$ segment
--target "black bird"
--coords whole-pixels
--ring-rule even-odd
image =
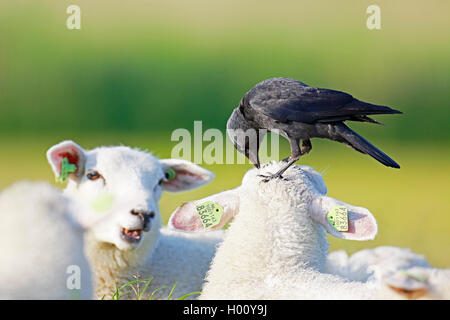
[[[302,156],[312,149],[310,138],[325,138],[343,143],[360,152],[369,155],[386,166],[400,168],[397,163],[343,123],[347,120],[363,122],[380,123],[368,117],[368,115],[381,114],[396,114],[403,113],[385,106],[374,105],[355,99],[349,94],[343,92],[327,89],[311,87],[297,80],[289,78],[270,78],[259,83],[246,93],[230,117],[227,123],[227,132],[238,151],[246,155],[249,159],[258,169],[260,165],[258,153],[259,146],[264,136],[264,132],[258,129],[266,129],[271,132],[275,132],[289,140],[292,154],[284,160],[289,162],[281,170],[270,176],[266,180],[279,177],[294,163]],[[248,134],[248,129],[253,129],[260,133],[254,135],[252,139]],[[302,139],[302,147],[298,146]]]

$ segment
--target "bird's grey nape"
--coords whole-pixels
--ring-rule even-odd
[[[260,163],[258,153],[260,144],[264,137],[267,132],[267,129],[260,130],[252,126],[252,124],[246,119],[242,113],[239,108],[234,109],[227,123],[227,134],[237,150],[248,158],[250,162],[258,168],[260,167]]]
[[[235,108],[227,122],[227,130],[235,130],[239,129],[245,131],[249,129],[253,129],[253,128],[249,122],[247,121],[242,113],[239,109],[240,108]]]

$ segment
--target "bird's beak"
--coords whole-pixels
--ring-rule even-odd
[[[260,167],[260,163],[259,159],[258,152],[254,153],[250,153],[249,156],[249,160],[255,167],[259,169]]]

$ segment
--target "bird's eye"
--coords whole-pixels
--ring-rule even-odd
[[[102,177],[100,173],[98,171],[94,170],[90,171],[89,171],[86,176],[88,179],[94,181]]]

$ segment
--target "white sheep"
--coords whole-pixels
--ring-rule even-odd
[[[355,253],[349,257],[344,250],[340,250],[332,252],[328,255],[326,266],[327,272],[339,275],[347,279],[358,281],[379,281],[392,290],[389,295],[389,291],[385,291],[386,297],[395,298],[402,296],[408,299],[450,299],[450,269],[446,269],[442,270],[431,267],[425,257],[415,253],[408,249],[389,246],[381,246],[375,248],[362,250]]]
[[[88,228],[85,236],[86,254],[93,270],[95,282],[95,294],[97,298],[111,299],[117,287],[139,276],[141,279],[154,278],[146,291],[150,293],[163,286],[171,286],[178,283],[173,295],[174,298],[200,290],[206,272],[215,252],[216,245],[221,238],[221,231],[208,235],[188,235],[161,228],[161,217],[158,203],[163,190],[173,192],[185,191],[208,183],[215,177],[212,173],[188,161],[172,159],[158,159],[149,153],[123,146],[111,147],[102,147],[91,150],[85,150],[72,141],[64,141],[50,148],[47,153],[48,160],[57,178],[62,176],[61,172],[64,157],[69,165],[75,165],[68,176],[68,184],[63,193],[78,203],[78,217]],[[169,290],[159,290],[154,298],[163,298],[168,296]],[[133,293],[123,298],[137,298]]]
[[[238,188],[182,205],[172,215],[169,222],[171,228],[192,232],[205,230],[197,210],[212,202],[219,213],[223,211],[219,223],[208,230],[218,229],[234,217],[214,258],[200,299],[367,299],[384,298],[392,292],[383,282],[377,281],[358,282],[325,272],[328,248],[325,231],[336,237],[351,240],[372,240],[378,231],[375,219],[367,209],[353,206],[325,196],[327,190],[321,175],[308,166],[292,167],[283,174],[284,179],[273,179],[266,183],[261,180],[260,174],[274,173],[280,169],[280,163],[266,164],[261,170],[253,169],[247,172]],[[346,207],[348,216],[348,229],[336,229],[327,218],[337,207]]]
[[[417,254],[408,249],[389,246],[381,246],[371,249],[360,250],[349,257],[344,250],[340,250],[329,253],[326,264],[326,268],[327,272],[339,275],[352,280],[361,281],[367,281],[373,279],[380,279],[388,274],[401,269],[405,270],[416,266],[421,267],[430,267],[424,256]]]
[[[384,290],[384,298],[389,299],[397,299],[401,298],[412,299],[441,299],[450,300],[450,269],[439,269],[431,267],[417,266],[406,268],[387,273],[384,273],[380,279],[382,284],[391,290]],[[376,281],[379,279],[375,279],[371,281]]]
[[[57,189],[44,182],[31,182],[23,181],[10,186],[0,193],[0,299],[91,299],[93,295],[91,273],[88,262],[83,253],[83,242],[82,229],[75,221],[71,204]]]

